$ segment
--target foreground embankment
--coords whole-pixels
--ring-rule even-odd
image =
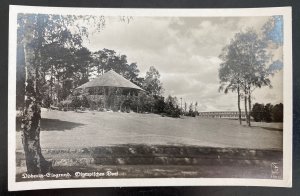
[[[272,178],[282,179],[282,151],[278,150],[245,149],[239,148],[219,148],[192,146],[154,145],[139,145],[133,144],[129,145],[107,146],[77,149],[66,149],[62,150],[56,149],[44,149],[43,153],[46,159],[52,161],[53,169],[52,173],[55,174],[69,173],[68,178],[138,178],[169,177],[185,177],[190,178],[194,177],[225,178],[263,178],[267,179]],[[26,165],[23,151],[17,151],[17,181],[32,180],[38,180],[40,179],[21,178],[26,171]],[[113,175],[94,176],[95,172],[105,173],[109,172]],[[274,173],[274,166],[279,168]],[[58,177],[59,180],[65,177]],[[58,179],[53,177],[52,179]]]

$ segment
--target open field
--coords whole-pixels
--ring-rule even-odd
[[[171,118],[153,114],[122,113],[106,112],[93,112],[89,111],[79,112],[70,111],[66,112],[53,110],[49,111],[43,110],[41,126],[41,145],[44,157],[52,162],[53,173],[62,173],[69,172],[72,179],[76,179],[74,172],[102,172],[109,171],[118,172],[118,178],[124,178],[187,177],[252,178],[282,178],[282,124],[270,123],[253,123],[253,127],[240,126],[237,120],[195,118],[191,117]],[[24,179],[20,176],[26,171],[26,165],[21,143],[21,131],[17,130],[17,181],[32,180],[40,179]],[[271,172],[270,165],[275,162],[281,170],[275,177]]]
[[[79,112],[70,111],[66,112],[60,111],[50,111],[42,110],[42,116],[41,147],[44,149],[74,149],[90,147],[130,144],[161,145],[190,145],[194,146],[240,148],[261,149],[273,149],[282,150],[282,123],[254,123],[252,127],[240,126],[236,120],[195,118],[189,117],[184,117],[179,119],[166,117],[154,114],[121,113],[107,112],[93,112],[89,111]],[[17,149],[22,150],[20,131],[17,131]]]

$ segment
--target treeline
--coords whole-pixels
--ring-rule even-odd
[[[71,98],[60,102],[57,106],[59,110],[67,111],[70,110],[92,110],[105,111],[108,109],[112,111],[119,112],[130,112],[132,111],[138,113],[152,113],[159,114],[163,116],[167,116],[177,118],[183,115],[188,116],[194,117],[199,115],[197,107],[198,107],[198,103],[192,103],[188,106],[186,102],[184,103],[184,107],[180,106],[178,100],[176,96],[173,97],[170,95],[165,98],[159,95],[152,95],[148,93],[142,91],[135,94],[125,95],[119,92],[120,89],[116,89],[112,88],[113,93],[106,97],[95,97],[94,95],[75,93],[71,96]]]
[[[283,122],[283,105],[282,103],[274,105],[273,105],[269,103],[265,105],[263,104],[255,103],[253,106],[251,113],[251,115],[256,122],[263,122],[261,121],[268,122]]]
[[[41,50],[42,63],[38,70],[39,74],[39,79],[37,84],[39,87],[40,98],[44,104],[58,105],[61,101],[66,100],[68,96],[72,93],[75,88],[87,82],[92,78],[103,74],[103,73],[112,69],[130,81],[141,87],[147,87],[145,78],[139,77],[139,71],[137,63],[128,63],[126,55],[121,54],[117,54],[114,50],[104,49],[93,53],[84,47],[76,48],[78,47],[69,48],[62,44],[63,45],[56,44],[44,44]],[[23,52],[22,45],[19,45],[17,67],[17,107],[22,107],[23,105],[25,82],[24,74],[25,70],[24,56]],[[150,71],[156,71],[153,66]]]

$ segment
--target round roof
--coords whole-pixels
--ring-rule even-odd
[[[125,78],[114,71],[112,70],[110,70],[102,75],[82,85],[78,87],[77,88],[77,89],[81,89],[95,87],[112,87],[129,88],[136,89],[144,91],[144,90],[130,81],[126,79]]]

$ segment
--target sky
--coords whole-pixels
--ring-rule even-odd
[[[173,95],[187,103],[198,102],[198,111],[237,111],[237,93],[231,93],[225,94],[218,91],[219,86],[218,71],[221,60],[217,57],[220,55],[222,48],[228,44],[235,34],[250,27],[259,31],[269,18],[267,17],[169,17],[134,17],[129,23],[121,22],[118,17],[108,17],[106,20],[106,26],[99,32],[91,32],[88,41],[84,41],[84,45],[92,51],[96,51],[105,48],[114,50],[119,54],[126,54],[129,63],[136,62],[140,71],[140,76],[144,76],[151,66],[154,66],[160,73],[164,89],[164,96]],[[273,88],[264,87],[260,89],[255,90],[253,96],[253,102],[278,104],[283,101],[282,71],[278,71],[271,79]],[[282,51],[282,47],[271,47],[267,50],[273,54],[272,60],[282,60],[283,56]]]

